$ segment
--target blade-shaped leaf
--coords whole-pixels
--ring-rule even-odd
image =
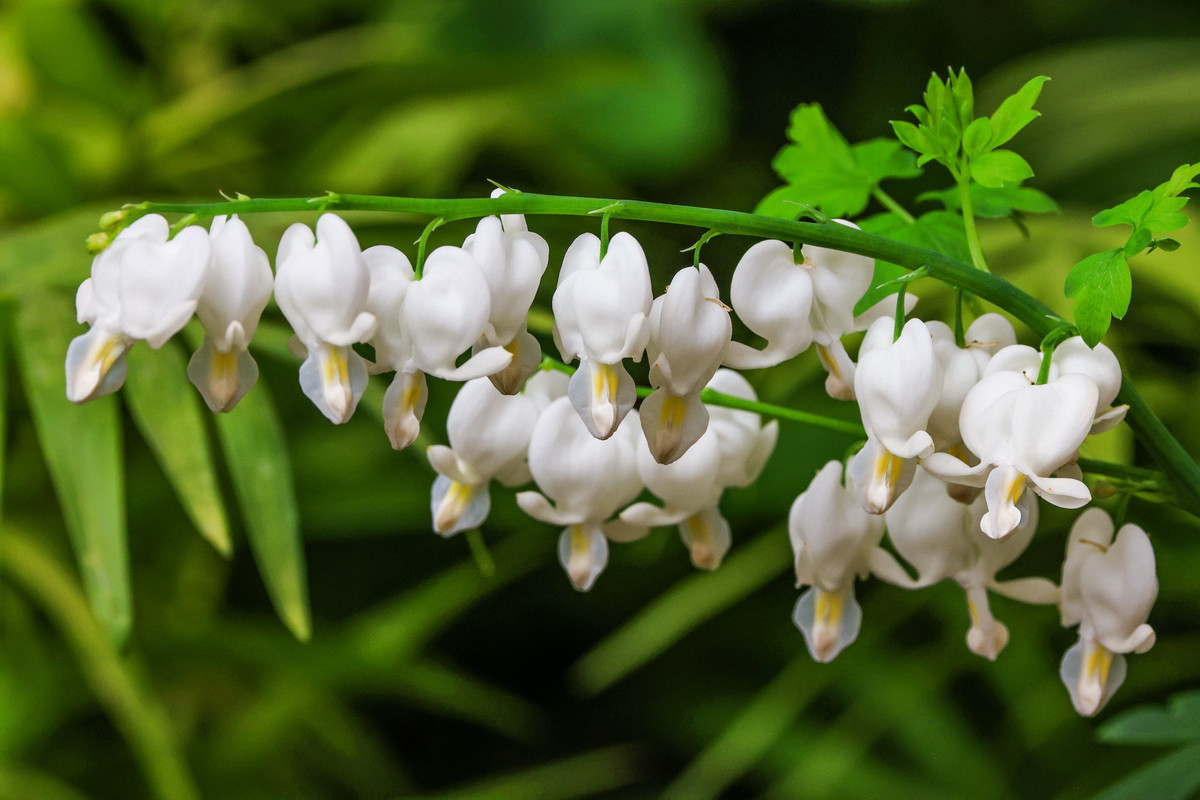
[[[1177,744],[1200,740],[1200,690],[1174,695],[1165,709],[1155,705],[1140,706],[1121,713],[1103,725],[1097,734],[1101,741],[1122,744],[1155,745]]]
[[[1024,127],[1038,117],[1041,112],[1031,110],[1039,95],[1043,85],[1050,78],[1043,76],[1038,76],[1027,81],[1018,92],[1005,99],[991,117],[992,136],[990,144],[994,147],[1004,144]]]
[[[1180,749],[1153,762],[1149,766],[1137,771],[1096,795],[1094,800],[1144,800],[1149,797],[1158,800],[1183,800],[1194,795],[1195,790],[1200,787],[1200,742]]]
[[[132,612],[126,536],[120,421],[115,398],[102,398],[79,408],[66,400],[63,367],[68,342],[80,331],[69,299],[56,293],[31,291],[21,296],[14,329],[16,350],[38,437],[55,487],[91,607],[114,642],[120,644],[127,638],[132,622]]]
[[[158,351],[143,347],[134,348],[128,355],[129,369],[124,395],[134,421],[154,453],[189,515],[202,535],[222,554],[228,556],[232,548],[224,504],[217,485],[212,449],[205,429],[198,396],[186,379],[186,364],[177,346],[169,343]]]
[[[249,543],[277,613],[296,637],[303,641],[311,636],[311,627],[306,578],[295,493],[281,425],[264,385],[259,384],[232,411],[217,416],[217,427],[224,449],[228,467],[246,526]]]

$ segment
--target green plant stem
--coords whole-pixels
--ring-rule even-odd
[[[886,192],[881,188],[877,186],[872,190],[872,196],[889,211],[901,219],[908,224],[912,224],[916,222],[916,218]]]
[[[647,202],[509,192],[495,198],[435,199],[336,194],[313,198],[251,199],[202,204],[145,202],[129,206],[127,222],[149,213],[195,214],[198,219],[224,214],[240,213],[316,211],[320,208],[343,211],[381,211],[440,217],[448,221],[500,214],[544,214],[587,217],[602,210],[614,218],[691,226],[723,233],[806,243],[877,258],[910,269],[927,267],[929,275],[986,300],[1008,312],[1041,337],[1066,322],[1046,305],[1004,280],[944,254],[837,224],[784,220],[742,212]],[[1183,508],[1200,517],[1200,468],[1126,380],[1116,401],[1131,406],[1127,419],[1142,443],[1168,477]],[[969,240],[978,248],[969,201],[963,190]]]
[[[37,602],[59,629],[75,655],[80,669],[98,699],[127,741],[156,797],[162,800],[199,800],[200,795],[188,772],[166,714],[142,689],[93,615],[81,590],[63,567],[28,535],[15,532],[11,526],[5,526],[3,539],[6,556],[0,567]]]
[[[956,175],[960,193],[961,207],[968,246],[972,261],[976,268],[985,272],[990,272],[985,259],[980,242],[969,191],[970,178],[964,179]]]

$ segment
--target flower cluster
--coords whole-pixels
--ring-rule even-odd
[[[1076,461],[1084,438],[1120,423],[1126,408],[1113,406],[1121,381],[1120,365],[1110,350],[1072,338],[1043,352],[1018,344],[1011,324],[998,314],[985,314],[958,335],[942,322],[905,319],[912,305],[889,299],[857,316],[854,307],[871,285],[875,264],[864,256],[768,240],[752,245],[733,271],[728,306],[704,264],[679,270],[656,298],[643,248],[630,234],[580,235],[564,254],[552,303],[561,371],[544,371],[541,344],[528,332],[528,312],[549,261],[549,246],[516,215],[483,218],[461,247],[440,246],[415,267],[399,249],[383,245],[362,250],[351,228],[336,215],[323,214],[313,229],[295,223],[280,240],[273,276],[266,256],[236,216],[184,228],[171,238],[167,220],[151,214],[131,223],[96,259],[77,296],[79,319],[92,327],[72,342],[67,357],[67,396],[78,403],[115,391],[125,378],[124,355],[137,339],[157,348],[197,314],[206,335],[187,372],[213,412],[230,411],[258,378],[248,345],[271,293],[294,330],[301,389],[334,424],[350,419],[372,373],[395,372],[383,409],[387,436],[397,450],[416,440],[427,399],[426,375],[462,383],[447,419],[448,444],[429,447],[432,528],[444,537],[480,526],[489,513],[491,480],[520,488],[516,501],[529,516],[560,527],[559,558],[574,588],[588,590],[608,563],[609,542],[635,541],[656,526],[677,526],[697,568],[715,569],[731,546],[732,530],[718,508],[724,489],[752,484],[774,449],[778,425],[753,412],[704,403],[705,389],[753,402],[756,393],[736,369],[768,368],[815,346],[833,398],[857,401],[867,441],[847,463],[829,461],[792,505],[789,521],[797,586],[805,586],[793,616],[814,659],[827,663],[855,640],[862,620],[854,583],[871,575],[911,590],[949,578],[964,589],[970,620],[966,641],[973,653],[995,660],[1010,634],[989,610],[989,592],[1060,608],[1064,625],[1079,625],[1080,641],[1063,659],[1062,677],[1080,714],[1095,714],[1125,676],[1124,653],[1148,650],[1155,636],[1145,621],[1156,592],[1153,552],[1142,529],[1127,524],[1117,534],[1104,511],[1085,511],[1072,531],[1060,586],[1044,578],[996,579],[1029,546],[1038,525],[1038,497],[1063,508],[1078,508],[1092,499]],[[625,361],[648,358],[650,391],[641,401]],[[732,340],[734,315],[766,343],[757,348]],[[854,360],[844,344],[848,335],[865,332]],[[370,361],[354,345],[373,348]]]

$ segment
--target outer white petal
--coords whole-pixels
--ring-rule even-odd
[[[538,415],[535,401],[522,395],[501,395],[486,378],[479,378],[463,384],[451,405],[446,422],[448,439],[457,456],[471,467],[475,475],[489,479],[508,463],[525,453]]]
[[[127,373],[125,356],[133,341],[119,332],[96,325],[86,333],[74,338],[69,345],[65,363],[66,379],[66,396],[71,402],[79,404],[116,391],[122,386]]]
[[[941,371],[934,354],[932,337],[922,321],[914,319],[907,322],[899,338],[893,344],[875,349],[860,357],[855,374],[855,390],[866,429],[890,452],[902,458],[925,456],[933,452],[933,440],[926,431],[930,415],[936,406],[941,391]],[[889,325],[889,320],[880,320],[872,325],[872,330]]]
[[[1096,552],[1086,555],[1080,570],[1080,586],[1084,622],[1091,625],[1099,642],[1111,652],[1145,652],[1154,644],[1155,633],[1146,622],[1157,595],[1158,585],[1155,573],[1155,556],[1148,537],[1140,527],[1130,524],[1122,527],[1106,552]]]
[[[640,479],[650,491],[663,500],[669,508],[685,510],[692,513],[716,504],[723,490],[721,479],[723,454],[718,436],[707,432],[690,449],[674,462],[666,464],[657,461],[643,438],[637,448],[637,466]]]
[[[735,342],[728,347],[724,360],[727,365],[737,368],[756,368],[778,364],[804,351],[812,342],[812,329],[808,321],[813,301],[812,279],[809,271],[795,263],[792,248],[783,242],[768,239],[753,245],[744,255],[735,269],[730,290],[731,304],[738,316],[749,329],[767,340],[767,345],[761,352]]]
[[[1083,607],[1081,581],[1081,571],[1085,560],[1093,553],[1106,550],[1112,540],[1115,528],[1111,518],[1105,510],[1095,507],[1084,511],[1076,520],[1068,535],[1062,575],[1060,609],[1062,626],[1078,625],[1083,619]]]
[[[254,244],[247,226],[235,215],[231,217],[219,216],[214,218],[210,227],[211,254],[205,286],[197,307],[197,314],[206,331],[213,339],[213,346],[219,353],[246,349],[257,327],[259,319],[271,296],[273,285],[273,277],[266,252]]]
[[[811,265],[811,276],[814,294],[812,321],[814,330],[820,338],[830,341],[852,331],[854,327],[854,306],[870,287],[874,271],[874,259],[865,256],[809,245],[803,247],[806,263]],[[844,220],[834,221],[857,230],[858,226]]]
[[[650,334],[648,349],[651,362],[650,381],[654,387],[665,386],[675,395],[686,395],[700,391],[716,372],[732,333],[732,325],[728,310],[715,294],[707,294],[704,287],[715,283],[705,266],[698,269],[687,267],[676,274],[664,295],[655,300],[649,322]]]
[[[1052,362],[1058,366],[1061,375],[1081,374],[1091,378],[1098,388],[1098,407],[1104,409],[1110,406],[1120,389],[1122,372],[1119,363],[1113,351],[1101,342],[1094,348],[1089,348],[1081,337],[1073,337],[1058,345],[1053,354]]]
[[[427,257],[422,279],[413,282],[407,290],[402,309],[402,320],[412,344],[412,364],[423,372],[449,379],[465,380],[502,369],[511,362],[512,354],[501,348],[490,348],[471,357],[478,365],[473,369],[456,368],[455,359],[479,339],[488,323],[491,305],[486,283],[480,270],[469,253],[460,248],[444,246],[436,249]]]
[[[320,341],[343,347],[366,340],[375,332],[375,318],[366,311],[370,280],[369,272],[353,232],[342,219],[332,214],[324,214],[318,219],[316,239],[306,226],[297,223],[285,231],[277,256],[276,297],[281,309],[301,339],[311,347]]]
[[[1094,381],[1082,375],[1073,374],[1064,376],[1050,384],[1030,387],[1018,392],[1011,423],[1014,462],[1028,475],[1044,476],[1071,460],[1090,430],[1095,414],[1097,398],[1097,390]]]
[[[795,555],[798,583],[809,583],[827,592],[839,592],[852,581],[855,574],[866,572],[868,555],[882,536],[882,520],[863,511],[853,493],[843,488],[841,462],[831,461],[822,468],[806,490],[794,502],[789,514],[789,534]]]
[[[638,429],[636,414],[621,427],[629,426],[624,435],[620,430],[608,440],[599,440],[590,434],[566,397],[551,403],[538,417],[529,445],[529,466],[535,481],[545,494],[556,502],[559,510],[580,520],[606,520],[637,495],[642,486],[636,468],[635,446]]]
[[[463,244],[463,249],[472,255],[484,274],[492,300],[490,320],[496,333],[496,344],[504,345],[510,342],[524,329],[526,317],[547,266],[548,248],[543,238],[522,228],[518,230],[502,223],[500,218],[492,216],[481,219],[475,231]]]
[[[145,339],[152,347],[159,347],[185,324],[193,313],[204,288],[210,254],[208,232],[197,226],[190,226],[179,232],[172,240],[161,244],[147,242],[142,246],[131,246],[120,252],[120,274],[118,280],[118,294],[120,305],[121,330],[133,339]]]
[[[404,297],[414,277],[413,269],[407,256],[395,248],[383,244],[366,249],[362,255],[369,272],[369,289],[366,309],[377,319],[378,325],[374,335],[370,340],[376,354],[377,371],[401,370],[411,357],[411,343],[401,318]]]

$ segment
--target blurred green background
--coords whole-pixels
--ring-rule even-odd
[[[851,444],[845,438],[784,423],[779,448],[757,485],[725,495],[736,545],[717,573],[694,574],[674,530],[614,548],[609,568],[589,594],[576,595],[554,561],[555,530],[525,518],[501,491],[484,533],[497,571],[484,577],[461,537],[445,542],[429,531],[429,470],[419,449],[394,454],[381,429],[375,385],[352,422],[334,429],[299,392],[281,316],[270,310],[256,350],[264,379],[230,420],[201,415],[183,375],[184,346],[136,350],[126,391],[79,409],[62,399],[62,356],[75,325],[72,293],[89,268],[83,244],[101,212],[144,199],[214,200],[219,192],[301,197],[331,191],[455,197],[486,194],[489,178],[530,192],[625,197],[747,210],[780,182],[769,167],[796,103],[817,101],[851,141],[886,135],[935,70],[966,66],[985,112],[1034,74],[1051,76],[1038,105],[1044,115],[1013,142],[1064,211],[1029,222],[1030,239],[1003,220],[982,227],[993,268],[1062,311],[1061,279],[1079,257],[1116,245],[1090,215],[1160,181],[1200,152],[1200,6],[1193,2],[829,0],[447,0],[6,0],[0,7],[0,478],[0,799],[11,800],[254,798],[924,798],[1089,797],[1169,750],[1098,742],[1097,722],[1076,718],[1056,672],[1073,638],[1050,609],[993,601],[1013,640],[995,665],[967,652],[962,594],[949,584],[914,594],[874,583],[862,584],[863,636],[831,665],[813,664],[789,618],[794,600],[784,522],[788,506],[819,466]],[[1200,389],[1200,234],[1182,230],[1183,250],[1138,261],[1132,310],[1109,337],[1137,385],[1192,452],[1200,450],[1194,398]],[[1130,658],[1129,679],[1103,716],[1195,686],[1200,675],[1200,528],[1194,519],[1135,499],[1129,514],[1153,534],[1163,590],[1151,620],[1161,637],[1150,653]],[[753,376],[763,399],[852,418],[855,409],[826,399],[815,357]],[[1044,530],[1010,573],[1056,576],[1070,515],[1046,508]],[[660,292],[696,231],[628,224],[648,250]],[[425,220],[351,215],[364,245],[385,242],[408,248]],[[584,220],[533,219],[558,260]],[[118,586],[103,584],[127,528],[132,622]],[[704,256],[725,283],[746,242],[719,237]],[[1092,455],[1144,463],[1127,432],[1090,444]],[[453,387],[433,381],[426,428],[438,440]],[[269,255],[291,216],[248,220]],[[299,630],[310,598],[313,639],[299,644],[272,610],[272,597]],[[918,192],[947,184],[933,172],[892,192],[912,209]],[[83,585],[112,604],[103,627],[87,608]],[[252,493],[240,477],[257,465],[275,476]],[[471,228],[463,222],[438,230],[434,242],[459,242]],[[256,565],[246,530],[277,549]],[[304,558],[288,550],[286,533],[299,524]],[[923,299],[926,315],[947,309],[936,290]],[[218,545],[231,535],[235,551],[227,561],[196,530]],[[87,556],[77,568],[68,528]]]

